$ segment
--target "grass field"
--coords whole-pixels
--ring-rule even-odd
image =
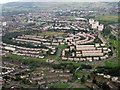
[[[10,55],[6,57],[13,59],[11,58],[16,59],[28,61],[34,61],[41,62],[45,62],[47,61],[35,58],[25,58],[21,56],[11,55]]]
[[[54,55],[48,55],[50,56],[46,56],[45,59],[50,59],[48,58],[53,59],[57,57],[58,56]]]
[[[79,75],[81,74],[84,74],[84,72],[78,71],[75,73]]]
[[[118,15],[99,15],[95,16],[96,21],[97,20],[104,21],[117,22],[118,20]]]
[[[117,67],[119,65],[118,62],[118,58],[114,58],[110,60],[104,62],[105,64],[105,66],[110,67]]]
[[[7,57],[14,59],[23,59],[23,57],[14,55],[8,55]]]
[[[65,46],[58,46],[58,48],[62,49],[66,49],[68,47],[64,45]]]
[[[114,40],[109,39],[109,40],[106,41],[112,44],[110,45],[116,48],[116,55],[119,56],[120,54],[119,49],[120,41]]]
[[[113,40],[109,38],[109,34],[105,36],[106,41],[110,43],[110,46],[115,47],[115,49],[116,57],[110,60],[104,62],[105,64],[105,66],[110,67],[117,67],[118,65],[118,57],[120,57],[119,47],[120,45],[120,41],[116,40]]]

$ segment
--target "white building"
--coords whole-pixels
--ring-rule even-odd
[[[89,23],[92,24],[94,23],[94,20],[93,19],[89,19]]]
[[[5,22],[3,22],[2,25],[5,26],[8,24]]]
[[[95,22],[96,26],[99,26],[99,21],[97,21]]]
[[[99,32],[100,31],[103,31],[104,27],[103,23],[102,25],[101,23],[98,27]]]
[[[7,47],[6,45],[5,49],[8,50],[15,51],[16,49],[11,47]]]
[[[95,23],[92,24],[92,29],[97,29],[97,24]]]
[[[82,56],[103,56],[103,53],[82,53]]]

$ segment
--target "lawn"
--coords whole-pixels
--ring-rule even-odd
[[[109,39],[109,37],[110,36],[106,35],[106,41],[110,43],[110,46],[112,46],[116,48],[115,51],[116,55],[119,56],[120,54],[119,49],[120,41]],[[116,57],[111,60],[105,61],[104,64],[105,62],[105,66],[110,67],[114,67],[118,66],[118,58]]]
[[[112,46],[118,47],[118,42],[120,41],[114,40],[108,39],[110,40],[106,40],[110,43],[112,43]]]
[[[44,58],[46,59],[54,59],[58,56],[54,55],[49,55]]]
[[[110,45],[116,48],[116,54],[117,56],[120,55],[119,49],[120,41],[114,40],[109,39],[109,40],[106,41],[112,44]]]
[[[24,59],[28,61],[33,61],[42,62],[46,62],[46,60],[44,60],[33,58],[27,58],[29,59]]]
[[[105,64],[105,66],[110,67],[117,67],[118,65],[118,59],[116,58],[111,59],[113,60],[109,60],[104,62]]]
[[[63,60],[61,59],[63,58],[59,57],[55,59],[58,61]]]
[[[65,63],[73,65],[78,67],[82,65],[82,63],[79,63],[69,62],[63,61],[65,62],[61,62],[61,65],[63,63],[64,64]]]
[[[84,72],[78,71],[77,70],[76,74],[84,74]]]
[[[6,57],[16,59],[28,61],[34,61],[41,62],[45,62],[47,61],[35,58],[25,58],[21,56],[11,55],[10,55]]]
[[[68,47],[64,45],[62,46],[58,46],[58,48],[62,49],[66,49]]]
[[[6,56],[9,58],[18,59],[23,59],[23,57],[21,56],[11,55]]]
[[[97,20],[104,21],[117,22],[118,20],[118,15],[99,15],[95,16],[96,21]]]

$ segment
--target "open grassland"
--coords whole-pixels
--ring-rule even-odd
[[[118,22],[118,15],[99,15],[95,16],[96,21],[97,20],[104,21],[114,22]]]

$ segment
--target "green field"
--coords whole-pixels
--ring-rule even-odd
[[[62,49],[66,49],[68,47],[64,45],[62,46],[58,46],[58,48]]]
[[[7,57],[13,59],[23,60],[28,61],[33,61],[42,62],[46,62],[46,60],[43,60],[35,58],[25,58],[21,56],[12,55],[8,55]]]
[[[96,21],[97,20],[104,21],[117,22],[118,22],[118,15],[99,15],[95,16]]]
[[[103,62],[105,63],[105,66],[110,67],[117,67],[118,65],[118,57],[120,54],[119,49],[120,41],[114,40],[109,39],[109,35],[108,37],[105,38],[107,38],[107,42],[111,43],[110,44],[110,46],[115,47],[115,49],[116,57],[108,61]]]
[[[110,67],[117,67],[119,65],[118,62],[118,58],[114,58],[110,60],[104,62],[105,64],[105,66]]]
[[[44,58],[46,59],[54,59],[58,56],[54,55],[49,55]]]
[[[110,45],[116,48],[116,50],[115,51],[117,56],[119,56],[120,54],[119,49],[120,41],[114,40],[109,39],[109,40],[106,41],[112,44]]]
[[[84,72],[78,71],[77,70],[76,74],[84,74]]]

